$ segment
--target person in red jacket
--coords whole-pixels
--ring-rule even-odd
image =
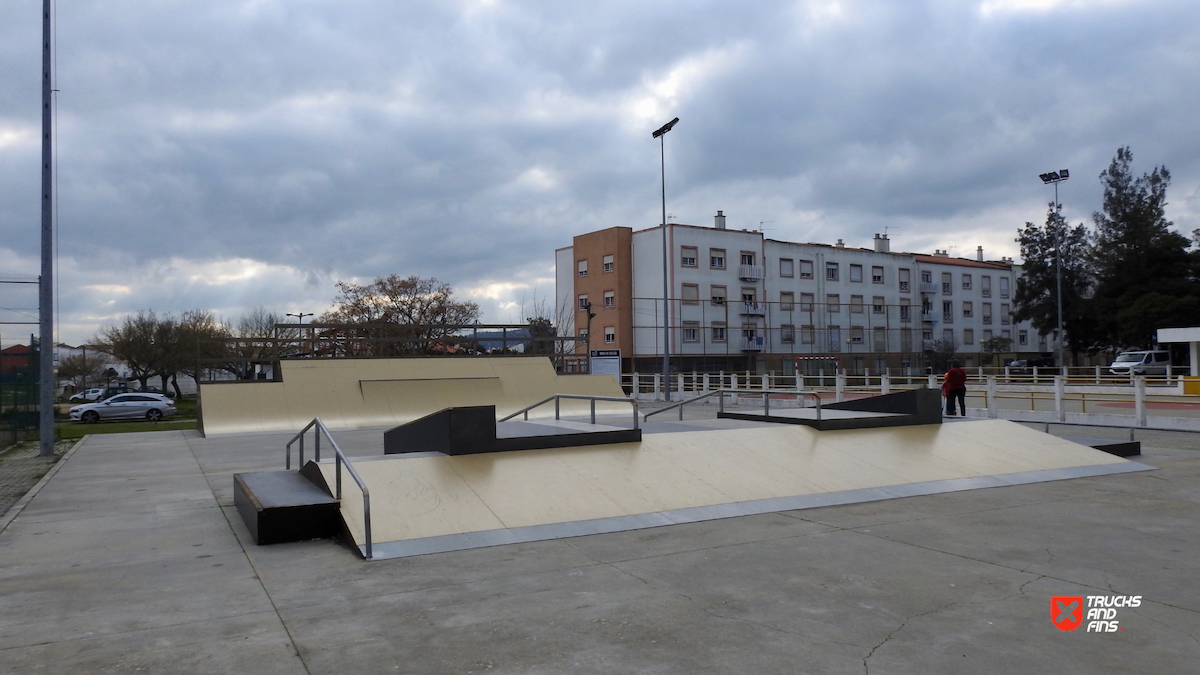
[[[942,392],[946,399],[946,415],[955,416],[955,401],[957,398],[959,408],[962,416],[966,415],[965,399],[966,389],[966,373],[957,360],[951,360],[949,369],[944,376]]]

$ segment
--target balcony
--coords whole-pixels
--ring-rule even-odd
[[[764,350],[765,342],[765,338],[762,336],[756,336],[754,337],[743,337],[741,350],[744,352],[760,352]]]
[[[939,284],[932,282],[920,282],[920,292],[933,294],[937,293],[940,289]]]
[[[940,312],[934,311],[926,311],[922,313],[922,321],[927,322],[938,323],[941,318]]]
[[[745,281],[749,281],[753,282],[762,280],[765,276],[764,270],[763,266],[743,264],[739,266],[739,279]]]
[[[765,316],[767,304],[765,303],[743,302],[741,311],[740,312],[741,315],[756,316]]]

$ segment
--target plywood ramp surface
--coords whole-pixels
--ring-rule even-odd
[[[205,435],[235,433],[298,430],[317,416],[331,429],[399,425],[452,406],[495,405],[501,417],[557,393],[566,393],[624,397],[614,376],[586,375],[558,376],[548,358],[532,357],[465,357],[457,358],[292,360],[281,362],[281,382],[228,383],[201,385],[203,428]],[[562,415],[586,414],[589,410],[587,401],[563,401]],[[625,404],[599,403],[596,412],[604,414],[628,414],[631,407]],[[548,404],[530,413],[531,417],[553,416],[554,407]]]
[[[1090,466],[1132,464],[1123,459],[1000,419],[950,424],[825,432],[794,425],[649,434],[639,443],[457,456],[353,460],[371,492],[374,542],[385,542],[630,516],[804,495]],[[344,481],[343,514],[358,544],[364,544],[361,495],[352,482]],[[321,467],[332,485],[333,465]]]

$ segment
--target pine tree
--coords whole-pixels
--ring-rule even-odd
[[[1099,175],[1104,188],[1103,211],[1093,213],[1095,230],[1091,262],[1096,281],[1094,297],[1098,321],[1097,338],[1114,347],[1150,347],[1157,328],[1197,325],[1200,318],[1200,290],[1193,275],[1188,239],[1172,230],[1172,223],[1165,218],[1166,192],[1171,176],[1165,167],[1157,167],[1150,173],[1134,179],[1130,167],[1133,157],[1129,147],[1119,148],[1111,165]]]

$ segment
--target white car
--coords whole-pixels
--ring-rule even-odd
[[[1145,351],[1129,351],[1120,353],[1109,367],[1109,373],[1126,376],[1135,375],[1166,375],[1170,360],[1169,352],[1157,350],[1149,350]]]
[[[104,388],[90,388],[75,394],[68,398],[69,402],[90,402],[98,400],[104,392]]]
[[[177,410],[173,401],[164,395],[153,393],[123,393],[98,402],[85,404],[72,407],[69,412],[70,418],[85,423],[93,423],[110,419],[144,419],[150,421],[156,421],[176,414]]]

